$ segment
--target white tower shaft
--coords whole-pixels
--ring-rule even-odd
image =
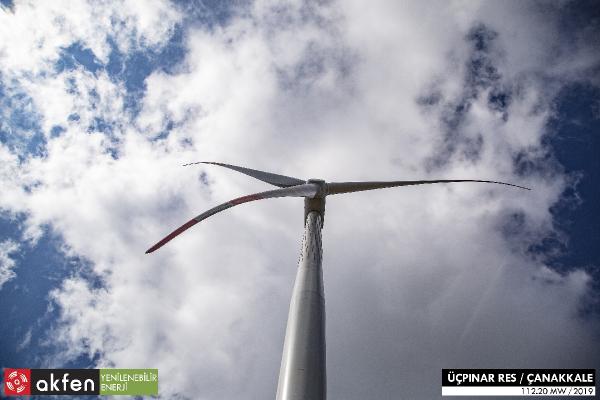
[[[322,254],[321,232],[323,224],[322,215],[316,211],[311,211],[306,216],[302,250],[291,300],[285,338],[276,399],[281,400],[326,400],[326,364],[325,341],[325,309],[322,270],[321,266]]]

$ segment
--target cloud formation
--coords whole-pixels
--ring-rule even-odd
[[[11,255],[19,250],[19,245],[11,240],[7,240],[0,242],[0,290],[4,284],[16,276],[15,272],[13,270],[17,263]]]
[[[37,156],[2,143],[0,150],[2,186],[10,189],[0,198],[2,211],[26,214],[27,238],[37,238],[47,224],[64,239],[63,253],[88,259],[102,286],[74,273],[50,294],[61,315],[53,328],[63,351],[47,362],[53,367],[84,354],[102,366],[160,368],[162,396],[213,399],[268,398],[274,396],[287,312],[302,232],[302,202],[296,198],[248,204],[211,218],[149,257],[143,251],[174,227],[202,211],[238,195],[264,190],[263,184],[215,167],[178,167],[185,162],[200,160],[221,161],[303,178],[318,177],[329,180],[470,178],[502,180],[533,187],[531,192],[477,184],[408,188],[329,198],[323,240],[328,332],[328,390],[331,398],[430,398],[439,394],[439,369],[453,367],[593,367],[599,359],[596,320],[583,318],[578,312],[591,278],[579,270],[558,274],[530,247],[556,232],[550,210],[572,181],[552,159],[544,140],[556,93],[565,82],[586,78],[598,64],[597,55],[581,40],[571,50],[560,41],[560,6],[537,7],[530,2],[474,3],[372,2],[367,9],[358,1],[313,3],[259,0],[217,26],[188,25],[184,34],[185,58],[172,70],[155,69],[144,81],[144,90],[136,94],[140,112],[127,108],[128,82],[113,77],[106,67],[112,52],[155,51],[167,45],[182,16],[172,4],[157,1],[140,7],[126,1],[116,5],[75,2],[75,6],[16,4],[13,14],[0,12],[2,83],[29,100],[44,147]],[[92,51],[102,69],[91,71],[83,65],[57,71],[63,49],[77,43]]]
[[[111,49],[107,36],[114,38],[114,42],[123,53],[139,45],[151,47],[161,45],[169,35],[175,21],[182,16],[167,2],[150,0],[141,8],[136,1],[122,0],[100,5],[85,1],[65,1],[49,2],[41,4],[31,1],[20,2],[13,7],[12,12],[0,12],[1,29],[0,34],[3,39],[0,49],[0,57],[3,71],[19,75],[44,73],[52,70],[63,49],[78,43],[84,47],[91,49],[100,62],[107,63]]]

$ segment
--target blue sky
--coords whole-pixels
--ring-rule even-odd
[[[598,365],[600,299],[600,194],[599,190],[600,56],[591,41],[598,35],[598,11],[593,2],[564,2],[543,5],[533,2],[420,4],[379,1],[366,11],[359,2],[170,2],[157,0],[142,6],[135,2],[34,5],[3,0],[0,14],[0,84],[0,310],[5,322],[0,327],[0,367],[159,367],[164,397],[221,399],[260,398],[274,395],[288,304],[301,235],[301,204],[290,200],[245,206],[197,227],[155,255],[144,256],[145,249],[188,218],[229,198],[265,189],[258,183],[212,168],[182,168],[181,164],[206,158],[294,176],[332,179],[496,179],[532,187],[531,193],[467,186],[361,195],[328,201],[324,262],[328,318],[329,395],[342,398],[429,398],[438,392],[439,369],[451,367],[593,367]]]

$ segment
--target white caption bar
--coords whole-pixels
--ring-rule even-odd
[[[595,387],[590,386],[570,387],[561,386],[547,387],[495,387],[491,386],[487,387],[458,387],[442,386],[442,396],[595,396]]]

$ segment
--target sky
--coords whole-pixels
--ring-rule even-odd
[[[323,236],[326,309],[328,397],[334,399],[432,399],[440,396],[441,368],[594,368],[600,365],[600,167],[598,156],[600,148],[600,11],[594,1],[371,1],[247,1],[1,1],[0,13],[0,345],[0,367],[46,368],[159,368],[161,397],[183,399],[267,399],[275,396],[285,325],[303,231],[303,199],[276,199],[245,204],[208,219],[149,256],[145,250],[176,227],[205,210],[234,197],[270,189],[266,184],[215,166],[181,166],[189,161],[219,161],[306,179],[357,180],[490,179],[531,187],[531,191],[481,184],[436,185],[382,190],[328,198]]]

